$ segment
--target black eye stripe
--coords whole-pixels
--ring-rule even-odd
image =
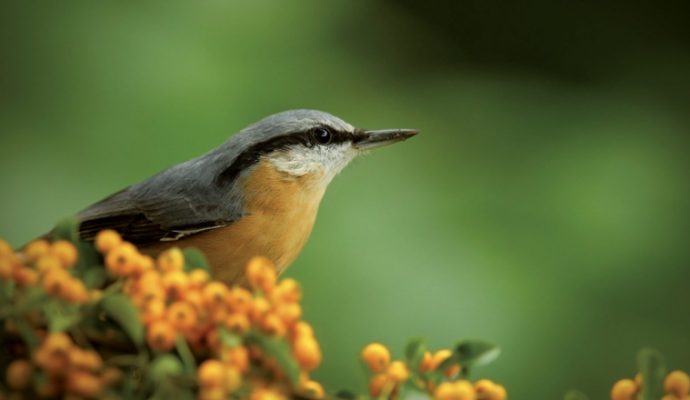
[[[339,131],[327,126],[315,127],[306,131],[302,131],[274,137],[262,142],[253,145],[242,152],[233,160],[232,164],[224,169],[215,177],[214,182],[220,186],[227,184],[235,180],[240,173],[252,165],[258,162],[263,155],[279,150],[288,148],[292,146],[300,145],[308,147],[312,147],[319,143],[315,141],[313,134],[315,129],[325,129],[329,131],[331,135],[331,139],[327,145],[344,143],[355,139],[355,134],[345,131]]]

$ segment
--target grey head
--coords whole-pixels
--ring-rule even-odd
[[[356,156],[371,149],[406,139],[416,134],[417,130],[403,129],[369,131],[356,128],[339,118],[325,112],[313,110],[291,110],[271,115],[247,127],[204,155],[176,165],[140,183],[130,186],[79,213],[81,236],[87,239],[102,229],[116,229],[127,239],[136,243],[147,243],[165,240],[175,240],[190,234],[227,225],[242,217],[244,200],[240,181],[262,160],[269,161],[278,170],[292,176],[318,173],[324,186]]]

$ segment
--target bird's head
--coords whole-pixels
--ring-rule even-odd
[[[356,128],[339,118],[324,112],[313,110],[291,110],[272,115],[246,128],[233,137],[230,142],[235,149],[239,148],[239,153],[234,159],[231,166],[224,170],[219,178],[224,179],[233,178],[262,159],[269,162],[278,171],[296,177],[311,175],[320,177],[319,181],[325,185],[355,157],[372,149],[404,140],[418,133],[414,129],[365,130]]]

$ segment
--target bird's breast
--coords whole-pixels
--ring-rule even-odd
[[[263,255],[273,260],[279,271],[284,270],[299,254],[310,235],[325,188],[318,174],[294,176],[276,170],[269,162],[260,161],[242,181],[245,197],[245,213],[242,218],[225,227],[201,233],[190,237],[184,241],[184,246],[195,246],[204,251],[214,271],[214,277],[229,282],[236,282],[241,278],[244,267],[250,258],[257,255]]]

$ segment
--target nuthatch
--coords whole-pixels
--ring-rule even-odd
[[[403,129],[369,131],[358,129],[328,113],[312,110],[292,110],[272,115],[242,130],[222,144],[201,156],[174,166],[142,182],[124,189],[89,207],[78,214],[80,235],[84,239],[92,239],[101,229],[117,230],[124,238],[138,245],[142,251],[154,256],[169,247],[196,247],[206,255],[215,278],[228,282],[238,282],[248,259],[260,254],[272,260],[280,273],[296,258],[310,235],[321,199],[329,183],[354,157],[370,149],[404,140],[416,134],[417,130]]]

